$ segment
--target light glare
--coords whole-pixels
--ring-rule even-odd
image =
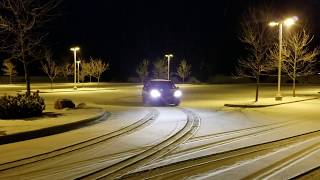
[[[180,90],[176,90],[174,93],[174,97],[176,97],[177,98],[182,96],[182,92]]]
[[[294,17],[288,18],[285,20],[284,19],[284,24],[287,26],[292,26],[294,23],[295,25],[295,23],[298,19],[298,17],[296,16],[292,16]]]
[[[161,92],[160,94],[159,90],[154,89],[150,91],[150,94],[153,98],[157,98],[161,96]]]
[[[291,18],[287,19],[284,21],[285,22],[283,23],[287,26],[292,26],[294,24],[294,20]]]

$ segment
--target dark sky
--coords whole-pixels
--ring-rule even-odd
[[[118,0],[64,0],[59,9],[59,15],[51,24],[50,44],[61,61],[72,60],[72,55],[69,49],[72,45],[79,45],[81,49],[80,56],[86,58],[91,57],[101,57],[110,63],[110,71],[104,75],[106,80],[125,80],[130,76],[135,76],[135,68],[142,59],[146,58],[152,61],[159,57],[163,57],[165,53],[174,53],[173,68],[177,66],[179,61],[184,58],[192,64],[194,75],[201,79],[206,79],[209,75],[218,74],[231,74],[238,58],[244,54],[243,45],[238,41],[237,37],[240,31],[239,26],[242,14],[250,6],[255,6],[267,2],[260,0],[256,1],[242,0],[209,1],[149,0],[131,0],[126,1]],[[320,17],[317,11],[320,7],[319,0],[279,0],[272,3],[280,13],[285,15],[293,12],[313,23],[318,23],[317,18]]]

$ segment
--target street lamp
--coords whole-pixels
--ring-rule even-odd
[[[76,52],[80,50],[80,48],[78,47],[74,47],[69,49],[72,51],[73,51],[74,55],[74,90],[78,89],[77,88],[76,83]]]
[[[167,57],[168,63],[168,78],[167,78],[169,81],[170,77],[170,59],[174,56],[171,54],[166,54],[165,57]]]
[[[77,65],[78,77],[78,84],[80,82],[79,80],[80,78],[80,74],[79,76],[80,70],[79,71],[80,64],[80,60],[76,61]]]
[[[273,27],[275,26],[279,26],[279,53],[278,76],[278,88],[277,93],[275,99],[275,100],[280,101],[282,100],[281,92],[280,91],[281,77],[281,73],[282,55],[282,30],[283,24],[288,27],[289,27],[295,23],[298,19],[295,15],[294,17],[288,18],[282,21],[276,22],[271,22],[270,21],[269,26]]]

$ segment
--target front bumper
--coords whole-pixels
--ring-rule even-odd
[[[155,98],[155,97],[148,96],[143,98],[145,98],[145,101],[144,102],[155,104],[179,104],[181,100],[182,99],[172,96],[163,96]]]

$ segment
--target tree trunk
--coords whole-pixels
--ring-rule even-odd
[[[30,96],[31,92],[30,83],[30,76],[28,68],[28,64],[26,60],[25,52],[24,43],[22,40],[23,40],[23,34],[20,34],[19,37],[21,49],[21,59],[24,66],[25,79],[26,83],[26,95],[29,96]]]
[[[53,80],[51,78],[51,91],[53,88]]]
[[[24,63],[24,68],[25,78],[26,84],[26,88],[27,92],[26,90],[26,94],[28,97],[31,93],[30,82],[30,77],[27,65],[28,64]]]
[[[91,75],[89,76],[90,82],[91,83],[92,82],[91,79]]]
[[[294,66],[293,69],[293,97],[295,97],[295,88],[296,74],[296,68],[297,70],[296,63],[297,56],[295,52]]]
[[[293,97],[296,97],[296,92],[295,94],[296,86],[296,77],[294,77],[293,80]]]
[[[293,97],[297,96],[296,95],[295,93],[296,85],[296,60],[294,63],[294,68],[293,77],[292,81],[293,79],[293,88],[292,86],[293,90]]]
[[[256,80],[256,91],[255,102],[258,102],[259,94],[259,84],[260,86],[259,82],[260,84],[259,79],[259,75]]]
[[[10,73],[9,78],[9,83],[12,84],[12,75]]]
[[[182,79],[184,84],[184,77]]]
[[[98,85],[100,81],[100,77],[98,77],[97,79],[98,81]]]

